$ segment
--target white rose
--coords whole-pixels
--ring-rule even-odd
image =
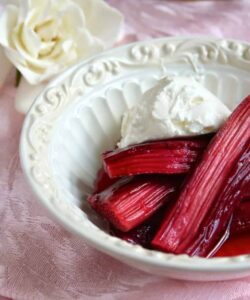
[[[22,74],[24,78],[21,82],[20,89],[17,94],[17,108],[24,112],[30,104],[30,99],[39,89],[38,84],[44,85],[44,83],[67,67],[91,55],[95,54],[112,45],[118,36],[122,20],[122,15],[116,10],[101,0],[19,0],[7,5],[0,18],[0,26],[1,30],[0,41],[6,56]],[[24,97],[24,92],[29,95],[27,103],[21,102]],[[30,85],[36,85],[34,91],[32,91]]]

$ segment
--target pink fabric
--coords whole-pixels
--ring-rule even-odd
[[[15,91],[12,77],[1,90],[0,103],[0,218],[0,295],[14,299],[26,300],[33,299],[39,300],[58,299],[116,299],[120,300],[131,299],[150,299],[193,300],[197,299],[218,300],[241,300],[250,299],[250,278],[230,282],[210,283],[191,283],[171,280],[147,274],[129,267],[101,253],[90,247],[82,240],[74,236],[48,217],[47,212],[43,210],[34,198],[21,170],[18,154],[19,135],[24,118],[14,111],[13,102]],[[249,40],[250,24],[250,1],[228,1],[177,2],[150,0],[109,0],[110,3],[120,9],[126,15],[126,35],[123,39],[123,43],[135,40],[170,35],[184,35],[199,34],[214,35],[220,37],[230,37]]]

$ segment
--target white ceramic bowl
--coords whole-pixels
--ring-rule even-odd
[[[144,249],[111,236],[105,232],[105,223],[89,208],[84,195],[91,192],[94,180],[101,162],[100,155],[103,151],[114,147],[120,137],[121,119],[123,112],[141,99],[142,93],[154,85],[157,79],[167,74],[198,76],[202,76],[202,83],[233,109],[243,97],[250,93],[250,47],[248,43],[207,38],[166,38],[147,42],[138,43],[115,49],[80,63],[62,74],[47,87],[36,100],[25,120],[21,140],[21,160],[24,171],[38,199],[64,226],[96,248],[134,267],[153,273],[179,279],[198,280],[226,280],[250,275],[250,255],[227,258],[218,258],[208,259],[168,254]]]

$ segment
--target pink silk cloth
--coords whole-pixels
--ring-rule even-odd
[[[18,150],[20,133],[24,117],[15,112],[13,99],[15,94],[14,80],[11,76],[1,90],[0,103],[0,232],[0,299],[34,300],[97,299],[137,300],[141,299],[164,300],[194,300],[198,299],[215,300],[245,300],[250,299],[250,277],[235,281],[206,283],[177,281],[148,274],[127,266],[106,255],[88,246],[86,242],[68,232],[49,217],[47,213],[38,203],[34,197],[23,175],[20,165]],[[220,1],[197,1],[189,2],[185,1],[149,0],[110,0],[109,3],[122,11],[126,18],[126,23],[122,43],[162,36],[189,35],[205,35],[250,40],[250,0]]]

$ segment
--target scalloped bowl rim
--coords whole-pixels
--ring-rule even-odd
[[[36,198],[56,220],[70,231],[87,241],[90,245],[107,254],[120,256],[131,259],[131,261],[145,262],[148,266],[155,266],[163,268],[170,268],[178,270],[213,272],[243,271],[250,270],[250,255],[242,255],[230,257],[217,257],[208,259],[197,257],[189,257],[186,255],[179,255],[163,253],[158,251],[145,249],[146,255],[141,255],[140,251],[135,251],[141,246],[131,245],[123,248],[124,242],[117,244],[104,240],[98,240],[87,230],[84,232],[78,227],[73,224],[54,207],[51,202],[47,201],[42,190],[38,186],[34,184],[30,174],[28,157],[25,146],[26,136],[29,125],[29,120],[36,103],[48,89],[53,87],[81,67],[86,66],[94,60],[112,55],[119,51],[128,49],[130,47],[138,45],[146,45],[150,42],[169,42],[173,40],[194,40],[199,39],[213,42],[224,41],[244,44],[250,46],[250,42],[231,39],[224,39],[205,36],[182,36],[180,37],[170,37],[155,39],[148,41],[142,41],[129,44],[106,51],[82,61],[66,69],[58,76],[50,82],[36,98],[27,114],[23,125],[20,142],[20,156],[22,169]],[[113,240],[118,240],[114,236]]]

